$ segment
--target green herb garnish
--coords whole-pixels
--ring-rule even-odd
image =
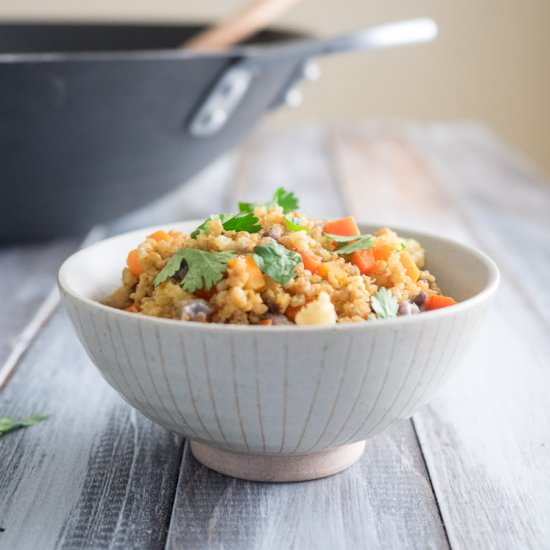
[[[195,239],[199,234],[206,231],[208,223],[213,220],[220,220],[224,230],[230,231],[246,231],[250,233],[256,233],[262,230],[262,228],[257,217],[252,212],[246,211],[248,212],[240,212],[234,215],[227,214],[211,215],[190,234],[191,237]]]
[[[408,247],[407,246],[405,242],[401,242],[400,245],[400,250],[404,250]]]
[[[249,233],[256,233],[261,231],[262,227],[257,217],[252,212],[239,212],[239,213],[221,222],[225,231],[246,231]]]
[[[302,231],[307,232],[308,230],[306,226],[300,224],[298,220],[285,216],[283,220],[283,224],[285,228],[289,231],[298,232],[298,231]]]
[[[269,207],[275,205],[280,206],[285,214],[297,210],[299,207],[299,201],[293,192],[286,191],[282,186],[276,189],[270,202],[266,203],[261,203],[239,202],[239,210],[241,213],[248,212],[253,212],[256,206],[264,206]]]
[[[283,210],[284,214],[297,210],[299,207],[299,201],[293,192],[287,192],[284,188],[280,187],[275,192],[272,199],[272,203],[279,205]]]
[[[159,272],[154,281],[156,287],[177,273],[180,269],[183,261],[186,262],[188,269],[181,283],[182,288],[188,292],[193,293],[199,289],[203,288],[208,290],[222,279],[227,267],[228,261],[236,255],[232,252],[212,252],[190,248],[184,248],[177,251],[168,261],[162,270]]]
[[[358,250],[364,250],[372,248],[374,244],[373,236],[368,234],[357,237],[350,243],[340,247],[336,251],[337,254],[350,254]]]
[[[349,236],[344,236],[326,233],[325,232],[325,236],[331,240],[341,243],[345,243],[354,241],[361,237],[359,236],[361,235]]]
[[[196,239],[199,234],[206,231],[208,223],[212,220],[220,220],[221,216],[225,216],[223,214],[221,215],[212,215],[210,216],[202,223],[190,234],[191,238]]]
[[[34,425],[47,419],[49,417],[39,415],[35,415],[23,419],[17,420],[13,418],[9,417],[0,417],[0,437],[1,437],[10,432],[20,429],[29,427]]]
[[[397,316],[398,309],[398,305],[395,299],[386,288],[382,287],[371,297],[371,305],[378,319],[385,319],[395,317]]]
[[[284,285],[294,278],[295,274],[295,268],[302,260],[300,255],[295,252],[289,250],[277,243],[272,243],[264,245],[259,245],[254,248],[253,259],[261,270],[264,273],[280,284]]]

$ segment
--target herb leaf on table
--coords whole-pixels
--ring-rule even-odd
[[[1,437],[10,432],[15,431],[19,429],[30,427],[34,425],[47,419],[47,416],[39,415],[34,415],[26,418],[20,419],[18,420],[11,417],[0,417],[0,437]]]

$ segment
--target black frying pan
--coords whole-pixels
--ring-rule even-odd
[[[265,32],[254,38],[253,43],[222,52],[205,54],[176,49],[177,45],[200,29],[192,26],[32,25],[0,25],[0,243],[44,239],[88,230],[91,226],[143,205],[186,180],[242,138],[264,112],[281,104],[289,91],[303,76],[305,62],[314,57],[340,51],[432,39],[434,33],[433,22],[421,20],[425,28],[416,36],[381,35],[377,29],[326,40],[304,40],[302,36],[286,32]]]

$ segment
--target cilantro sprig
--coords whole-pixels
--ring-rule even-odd
[[[286,191],[282,186],[276,189],[270,202],[264,203],[239,202],[239,210],[241,213],[248,212],[253,212],[256,206],[264,206],[268,207],[276,205],[280,206],[285,214],[292,212],[299,209],[299,200],[293,192]]]
[[[395,317],[397,316],[398,308],[398,304],[394,297],[389,292],[386,288],[382,287],[371,297],[371,306],[375,313],[377,319],[385,319]],[[369,318],[373,318],[370,315]]]
[[[184,260],[187,265],[187,271],[183,279],[180,284],[185,291],[193,293],[202,288],[208,290],[222,279],[227,267],[228,261],[236,255],[232,252],[228,251],[224,252],[212,252],[190,248],[182,248],[173,255],[156,277],[154,281],[155,287],[166,281],[177,273],[180,269]]]
[[[341,236],[328,234],[325,236],[334,241],[340,243],[348,243],[339,247],[335,252],[338,254],[350,254],[358,250],[364,250],[372,248],[374,245],[374,239],[372,235],[368,234],[350,237],[348,236]]]
[[[6,435],[7,433],[32,426],[47,419],[47,416],[39,415],[35,415],[25,418],[17,420],[11,417],[0,417],[0,437]]]
[[[283,220],[283,224],[285,228],[289,231],[298,232],[298,231],[302,231],[307,232],[308,230],[306,226],[300,224],[299,221],[294,218],[288,217],[290,216],[285,216]]]
[[[220,220],[225,231],[246,231],[250,233],[256,233],[261,231],[262,227],[257,217],[251,212],[240,212],[234,215],[227,214],[211,215],[190,234],[192,238],[196,239],[199,234],[206,231],[208,223],[213,220]]]
[[[254,249],[253,259],[261,270],[264,273],[280,284],[284,285],[294,278],[295,274],[295,268],[302,260],[299,254],[289,250],[277,243],[270,243],[263,245],[257,245]]]

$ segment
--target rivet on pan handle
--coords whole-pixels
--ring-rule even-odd
[[[246,63],[240,63],[228,69],[216,83],[192,119],[189,128],[191,134],[198,137],[206,137],[217,133],[224,125],[243,98],[249,88],[254,75],[254,69]]]

